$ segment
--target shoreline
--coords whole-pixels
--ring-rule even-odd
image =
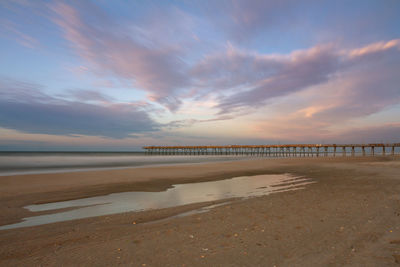
[[[208,157],[225,158],[220,160],[214,160],[195,162],[187,162],[153,163],[148,163],[140,165],[142,163],[138,163],[138,165],[124,165],[118,166],[112,165],[105,167],[89,167],[91,166],[84,167],[72,166],[65,168],[55,168],[51,169],[51,167],[45,168],[41,168],[41,170],[22,171],[18,171],[7,173],[0,173],[0,179],[4,176],[10,176],[40,174],[52,174],[63,173],[78,172],[99,171],[116,170],[127,169],[142,168],[155,167],[189,165],[205,164],[209,163],[218,162],[227,162],[257,159],[261,157],[232,156],[231,155],[232,159],[224,159],[226,158],[230,158],[229,155],[224,156],[216,155],[192,156],[184,156],[176,155],[170,157],[179,157],[186,158],[191,157],[200,159],[203,158]],[[166,157],[161,155],[160,155],[160,157]],[[156,157],[156,155],[150,157]]]
[[[238,201],[212,209],[206,213],[163,220],[172,216],[216,203],[199,203],[166,209],[124,213],[12,230],[0,231],[0,265],[18,266],[27,265],[92,265],[107,266],[119,264],[137,266],[144,264],[148,266],[179,265],[195,266],[224,265],[242,266],[271,265],[283,266],[304,265],[346,265],[395,266],[396,255],[400,255],[400,171],[400,158],[387,156],[371,158],[307,158],[265,159],[242,161],[205,163],[200,165],[168,166],[57,174],[10,176],[0,178],[0,211],[2,224],[19,220],[30,213],[20,207],[30,204],[51,202],[125,191],[161,191],[177,183],[187,183],[218,180],[241,176],[288,173],[314,179],[316,183],[308,186],[303,190],[282,193]]]
[[[325,157],[324,156],[318,157],[274,157],[252,156],[230,155],[173,155],[169,156],[161,155],[153,155],[149,157],[176,157],[189,158],[187,157],[198,158],[206,157],[225,158],[221,160],[214,160],[195,162],[180,162],[158,163],[149,163],[140,165],[141,163],[137,165],[122,165],[118,166],[114,165],[110,165],[105,167],[91,166],[82,167],[76,166],[71,166],[64,168],[59,167],[55,168],[48,167],[36,168],[39,170],[29,169],[28,171],[20,170],[16,170],[8,173],[0,171],[0,177],[15,176],[49,174],[56,174],[99,171],[120,170],[131,169],[171,166],[194,165],[216,163],[257,160],[280,160],[291,159],[295,160],[313,159],[343,159],[343,160],[375,158],[400,158],[400,154],[381,156],[383,155],[372,156],[362,156],[357,154],[354,156],[339,156],[335,157],[331,156]]]

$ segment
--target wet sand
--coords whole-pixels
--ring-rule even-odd
[[[224,206],[217,207],[208,212],[184,217],[165,219],[177,214],[211,204],[203,203],[152,211],[126,213],[18,229],[0,231],[0,266],[75,266],[79,265],[110,266],[120,265],[131,266],[327,266],[397,266],[400,262],[400,159],[391,157],[370,158],[344,158],[266,159],[245,161],[142,168],[117,170],[0,177],[0,225],[16,222],[32,214],[21,207],[32,204],[58,201],[132,190],[149,191],[162,191],[174,184],[215,180],[247,175],[291,173],[315,179],[317,183],[309,185],[303,190],[286,192],[245,200],[237,200]]]

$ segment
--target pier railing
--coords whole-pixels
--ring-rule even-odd
[[[400,154],[400,143],[378,143],[374,144],[295,144],[273,145],[239,145],[217,146],[147,146],[143,147],[147,154],[152,155],[226,155],[249,156],[280,157],[318,157],[322,156],[326,157],[331,156],[357,156],[396,155]]]

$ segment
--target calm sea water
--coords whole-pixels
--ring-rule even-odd
[[[249,157],[231,156],[227,155],[223,156],[195,156],[147,155],[143,152],[0,152],[0,176],[11,175],[39,173],[66,172],[101,169],[127,168],[132,167],[138,167],[152,165],[166,165],[192,163],[199,163],[219,161],[227,161],[249,159]]]

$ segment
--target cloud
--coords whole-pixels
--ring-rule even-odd
[[[0,127],[7,128],[29,133],[53,134],[58,135],[84,135],[101,136],[113,138],[123,138],[135,133],[142,133],[157,130],[159,126],[141,107],[141,105],[132,104],[110,103],[101,105],[97,104],[91,104],[75,101],[70,101],[59,98],[52,97],[40,92],[40,86],[27,83],[9,80],[3,80],[0,84]]]
[[[370,44],[363,47],[354,49],[347,52],[349,58],[353,58],[355,59],[365,57],[369,55],[373,55],[377,53],[379,53],[395,48],[400,49],[400,39],[395,39],[385,42],[383,41]]]
[[[400,77],[398,73],[400,66],[400,39],[396,39],[369,44],[352,49],[341,49],[336,45],[321,45],[287,54],[263,54],[242,50],[229,45],[226,52],[207,57],[193,69],[200,81],[214,89],[213,93],[218,96],[215,108],[219,109],[219,115],[226,115],[233,117],[244,116],[243,120],[254,121],[247,125],[254,136],[262,139],[286,141],[290,142],[294,140],[309,142],[313,140],[353,140],[352,131],[342,132],[343,127],[352,129],[361,120],[369,116],[383,111],[400,103]],[[390,134],[385,132],[386,124],[379,130],[374,128],[367,140],[377,138],[380,134],[396,139],[395,130],[391,130]],[[358,128],[365,133],[373,126],[366,127]]]
[[[208,56],[193,68],[192,72],[198,83],[198,87],[211,88],[213,93],[219,95],[219,102],[216,107],[220,110],[219,114],[236,114],[245,110],[256,110],[272,103],[274,99],[285,96],[314,87],[319,103],[314,104],[313,99],[309,99],[308,106],[317,106],[324,102],[325,107],[313,111],[314,117],[320,116],[326,119],[329,113],[332,118],[341,119],[348,117],[368,115],[381,110],[387,106],[399,103],[400,92],[398,71],[400,67],[400,38],[384,42],[372,43],[360,48],[343,50],[334,45],[318,45],[308,49],[295,51],[289,54],[260,54],[249,51],[240,50],[230,45],[225,52]]]
[[[253,136],[262,139],[274,140],[283,143],[291,143],[295,142],[304,143],[319,143],[336,142],[340,143],[363,142],[398,142],[400,125],[397,121],[391,122],[385,122],[384,118],[376,122],[370,123],[366,122],[360,123],[351,116],[343,117],[339,119],[330,120],[329,116],[327,117],[315,117],[313,105],[305,110],[301,110],[297,112],[282,113],[270,119],[256,121],[250,128]],[[318,115],[318,107],[314,107],[316,110]]]
[[[336,57],[329,46],[317,46],[307,50],[294,52],[287,56],[266,57],[262,55],[254,55],[252,59],[248,64],[240,65],[240,60],[231,65],[240,66],[245,73],[252,72],[254,77],[241,85],[248,88],[247,90],[238,92],[226,97],[222,97],[219,106],[221,113],[227,113],[245,108],[254,108],[265,104],[266,101],[273,98],[289,94],[316,84],[326,82],[331,74],[337,70],[340,59]],[[239,68],[233,75],[241,76]],[[233,61],[237,60],[234,55]],[[253,66],[248,69],[248,65]]]
[[[169,122],[163,125],[164,128],[167,129],[172,129],[177,128],[188,127],[194,125],[194,124],[212,122],[220,121],[231,120],[235,118],[231,116],[220,116],[218,117],[217,117],[209,119],[193,119],[177,120]]]
[[[385,123],[387,124],[374,125],[374,126],[354,128],[340,133],[333,139],[339,142],[361,142],[370,143],[393,142],[399,142],[400,124],[398,123]]]
[[[92,90],[82,90],[77,89],[73,90],[69,90],[68,93],[67,97],[69,96],[78,101],[84,102],[88,101],[101,102],[107,103],[108,102],[112,102],[114,99],[110,96],[104,94],[100,92]]]
[[[264,77],[272,75],[278,70],[283,67],[280,59],[272,55],[258,55],[255,53],[238,49],[229,43],[225,52],[207,55],[191,69],[191,74],[196,78],[197,86],[210,88],[214,90],[223,90],[232,89],[245,86],[259,80]]]
[[[292,0],[275,1],[271,0],[224,0],[220,1],[211,1],[199,8],[204,8],[204,13],[219,31],[226,35],[226,40],[241,44],[252,45],[260,41],[268,47],[293,47],[293,44],[308,45],[317,42],[333,42],[342,41],[347,44],[358,45],[382,39],[392,38],[397,35],[399,26],[398,15],[400,8],[399,2],[395,0],[387,0],[384,5],[379,1],[370,1],[366,3],[362,1],[355,1],[349,4],[348,1],[339,0],[332,2],[309,0],[300,1]]]
[[[330,78],[329,82],[315,89],[315,93],[319,95],[315,100],[308,103],[311,106],[317,103],[325,105],[325,108],[313,115],[313,119],[318,120],[323,120],[332,123],[336,123],[367,116],[378,112],[393,105],[400,103],[400,89],[398,85],[400,82],[400,77],[397,72],[400,68],[400,39],[396,39],[391,41],[374,43],[361,48],[347,51],[343,56],[341,66],[337,73]]]
[[[234,40],[242,42],[252,37],[258,33],[279,25],[283,25],[288,24],[288,17],[290,17],[290,24],[292,25],[297,19],[295,11],[300,5],[304,5],[305,3],[311,1],[303,1],[301,2],[294,0],[271,1],[259,0],[248,1],[244,0],[232,0],[224,3],[225,14],[227,14],[227,18],[225,18],[229,23],[225,22],[222,26],[226,28],[229,34]]]
[[[147,91],[151,100],[156,101],[166,106],[171,110],[175,110],[180,104],[178,96],[180,90],[189,84],[189,78],[185,74],[186,64],[181,58],[179,47],[163,45],[146,45],[142,42],[130,37],[129,32],[123,30],[103,12],[98,7],[87,4],[82,6],[78,9],[64,3],[58,2],[51,7],[56,15],[54,20],[63,30],[66,38],[81,57],[87,61],[95,70],[100,75],[114,75],[121,78],[131,80],[134,84],[131,86]]]
[[[97,7],[87,3],[77,7],[59,2],[51,6],[55,14],[54,20],[62,29],[66,38],[77,52],[100,77],[111,75],[120,79],[132,81],[132,86],[145,90],[148,94],[148,100],[159,103],[174,112],[189,98],[199,100],[210,94],[217,95],[219,102],[214,108],[219,109],[218,115],[247,113],[251,110],[256,110],[269,103],[272,99],[288,95],[318,85],[323,86],[339,76],[345,76],[352,80],[356,80],[350,72],[359,75],[355,69],[363,64],[377,66],[376,62],[384,53],[397,55],[398,51],[398,40],[374,43],[355,49],[340,49],[338,44],[316,45],[308,49],[298,50],[288,54],[263,54],[236,47],[229,42],[224,52],[214,52],[206,55],[198,62],[185,59],[185,48],[179,45],[186,39],[174,42],[171,38],[175,33],[166,29],[180,23],[178,18],[171,22],[159,23],[174,14],[180,15],[190,25],[195,19],[178,9],[169,9],[161,19],[148,20],[148,27],[139,24],[130,27],[123,27]],[[275,15],[287,10],[292,10],[299,3],[290,0],[278,3],[267,1],[253,1],[249,3],[242,1],[232,1],[226,16],[231,16],[230,25],[239,25],[238,32],[248,32],[261,30],[264,26],[278,19]],[[192,35],[191,27],[178,26],[180,32]],[[391,80],[393,77],[382,75]]]
[[[11,36],[20,44],[26,47],[31,48],[35,48],[39,45],[39,41],[35,38],[29,34],[25,33],[18,29],[16,24],[11,21],[7,19],[0,19],[0,34],[2,33],[6,36]]]
[[[275,136],[274,139],[286,143],[296,142],[303,143],[314,143],[318,142],[325,143],[379,143],[383,142],[387,143],[398,142],[398,134],[400,131],[400,124],[382,124],[366,127],[351,128],[345,131],[338,132],[325,130],[321,131],[310,128],[308,128],[309,132],[304,129],[296,129],[301,131],[295,131],[295,133],[291,135],[284,134],[279,136]]]

